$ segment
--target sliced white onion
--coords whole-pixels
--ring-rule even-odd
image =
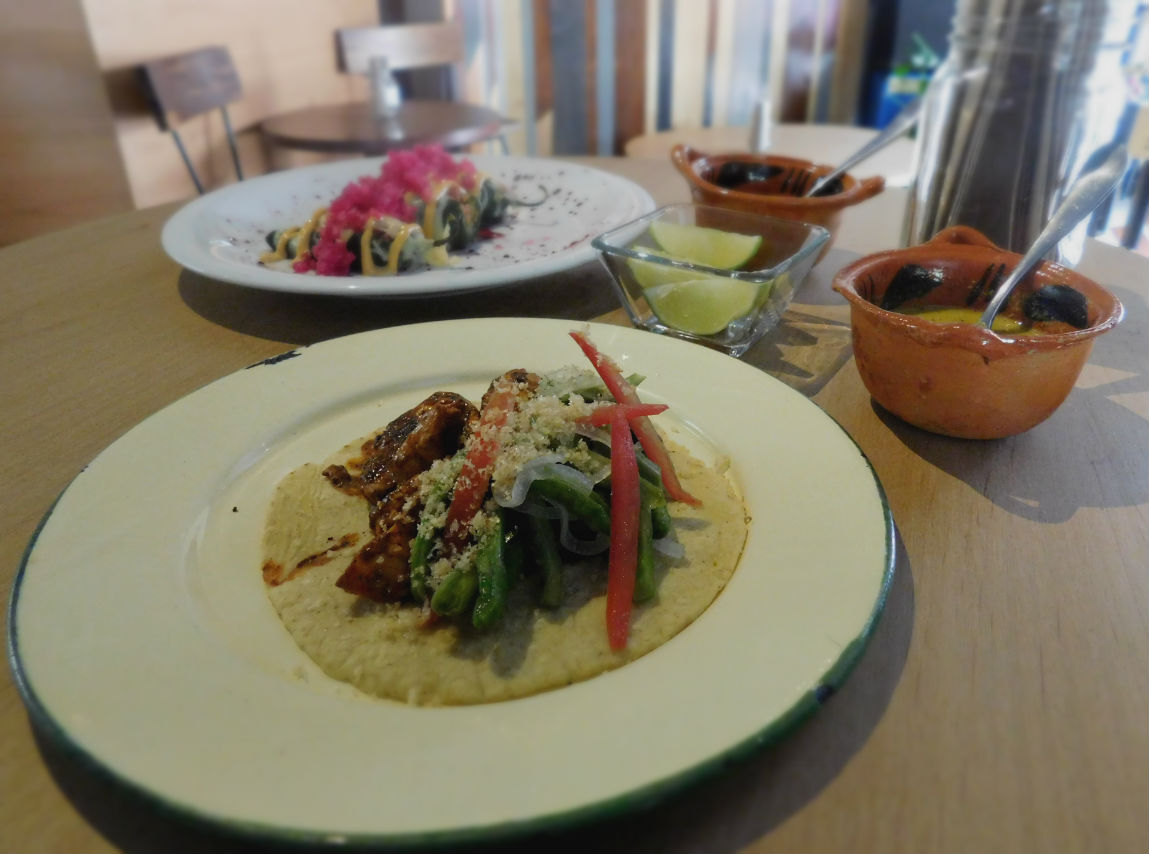
[[[606,428],[600,428],[590,425],[575,422],[574,432],[579,435],[597,442],[609,448],[611,444],[610,430]]]
[[[597,373],[589,368],[585,369],[569,367],[546,374],[540,386],[540,393],[559,397],[581,389],[601,385],[601,381]]]
[[[540,456],[523,465],[517,475],[509,495],[495,495],[497,503],[502,507],[517,508],[525,501],[531,485],[540,478],[556,478],[564,480],[585,493],[591,491],[595,485],[593,479],[569,465],[564,464],[562,455],[552,453]]]
[[[653,546],[655,550],[662,554],[672,558],[681,558],[685,556],[685,551],[683,545],[672,537],[668,536],[653,541]]]

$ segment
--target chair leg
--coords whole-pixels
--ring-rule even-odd
[[[243,181],[244,177],[238,153],[237,144],[226,106],[221,106],[221,112],[226,134],[238,180]]]
[[[172,128],[171,133],[180,154],[196,188],[198,194],[203,195],[204,189],[192,162],[188,154],[178,131]]]

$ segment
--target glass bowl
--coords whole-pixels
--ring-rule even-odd
[[[675,204],[662,208],[595,238],[592,243],[610,274],[623,305],[636,327],[701,343],[738,357],[778,323],[830,236],[826,229],[816,225],[721,208],[692,204]],[[745,264],[732,271],[665,256],[650,231],[653,223],[694,226],[762,238],[758,248]]]

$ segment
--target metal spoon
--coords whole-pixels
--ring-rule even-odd
[[[1092,157],[1093,161],[1105,156],[1100,164],[1079,177],[1030,248],[1010,274],[998,287],[978,322],[984,328],[991,328],[994,319],[1016,285],[1074,227],[1109,195],[1125,171],[1127,160],[1126,146],[1117,144],[1106,155],[1104,148]]]
[[[833,171],[818,179],[804,195],[804,197],[814,196],[821,187],[848,171],[852,167],[868,158],[909,131],[917,124],[920,112],[921,98],[919,97],[908,103],[881,132],[858,150]]]

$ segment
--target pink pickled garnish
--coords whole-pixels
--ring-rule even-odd
[[[415,222],[415,209],[408,201],[408,194],[430,201],[435,183],[445,180],[455,181],[468,191],[475,190],[477,173],[473,164],[467,159],[457,161],[440,146],[426,145],[392,153],[382,166],[379,176],[365,176],[347,185],[338,197],[332,201],[319,240],[313,249],[297,260],[293,267],[298,273],[313,269],[320,275],[347,276],[355,256],[346,248],[345,233],[362,230],[368,219],[386,216],[408,222]]]

